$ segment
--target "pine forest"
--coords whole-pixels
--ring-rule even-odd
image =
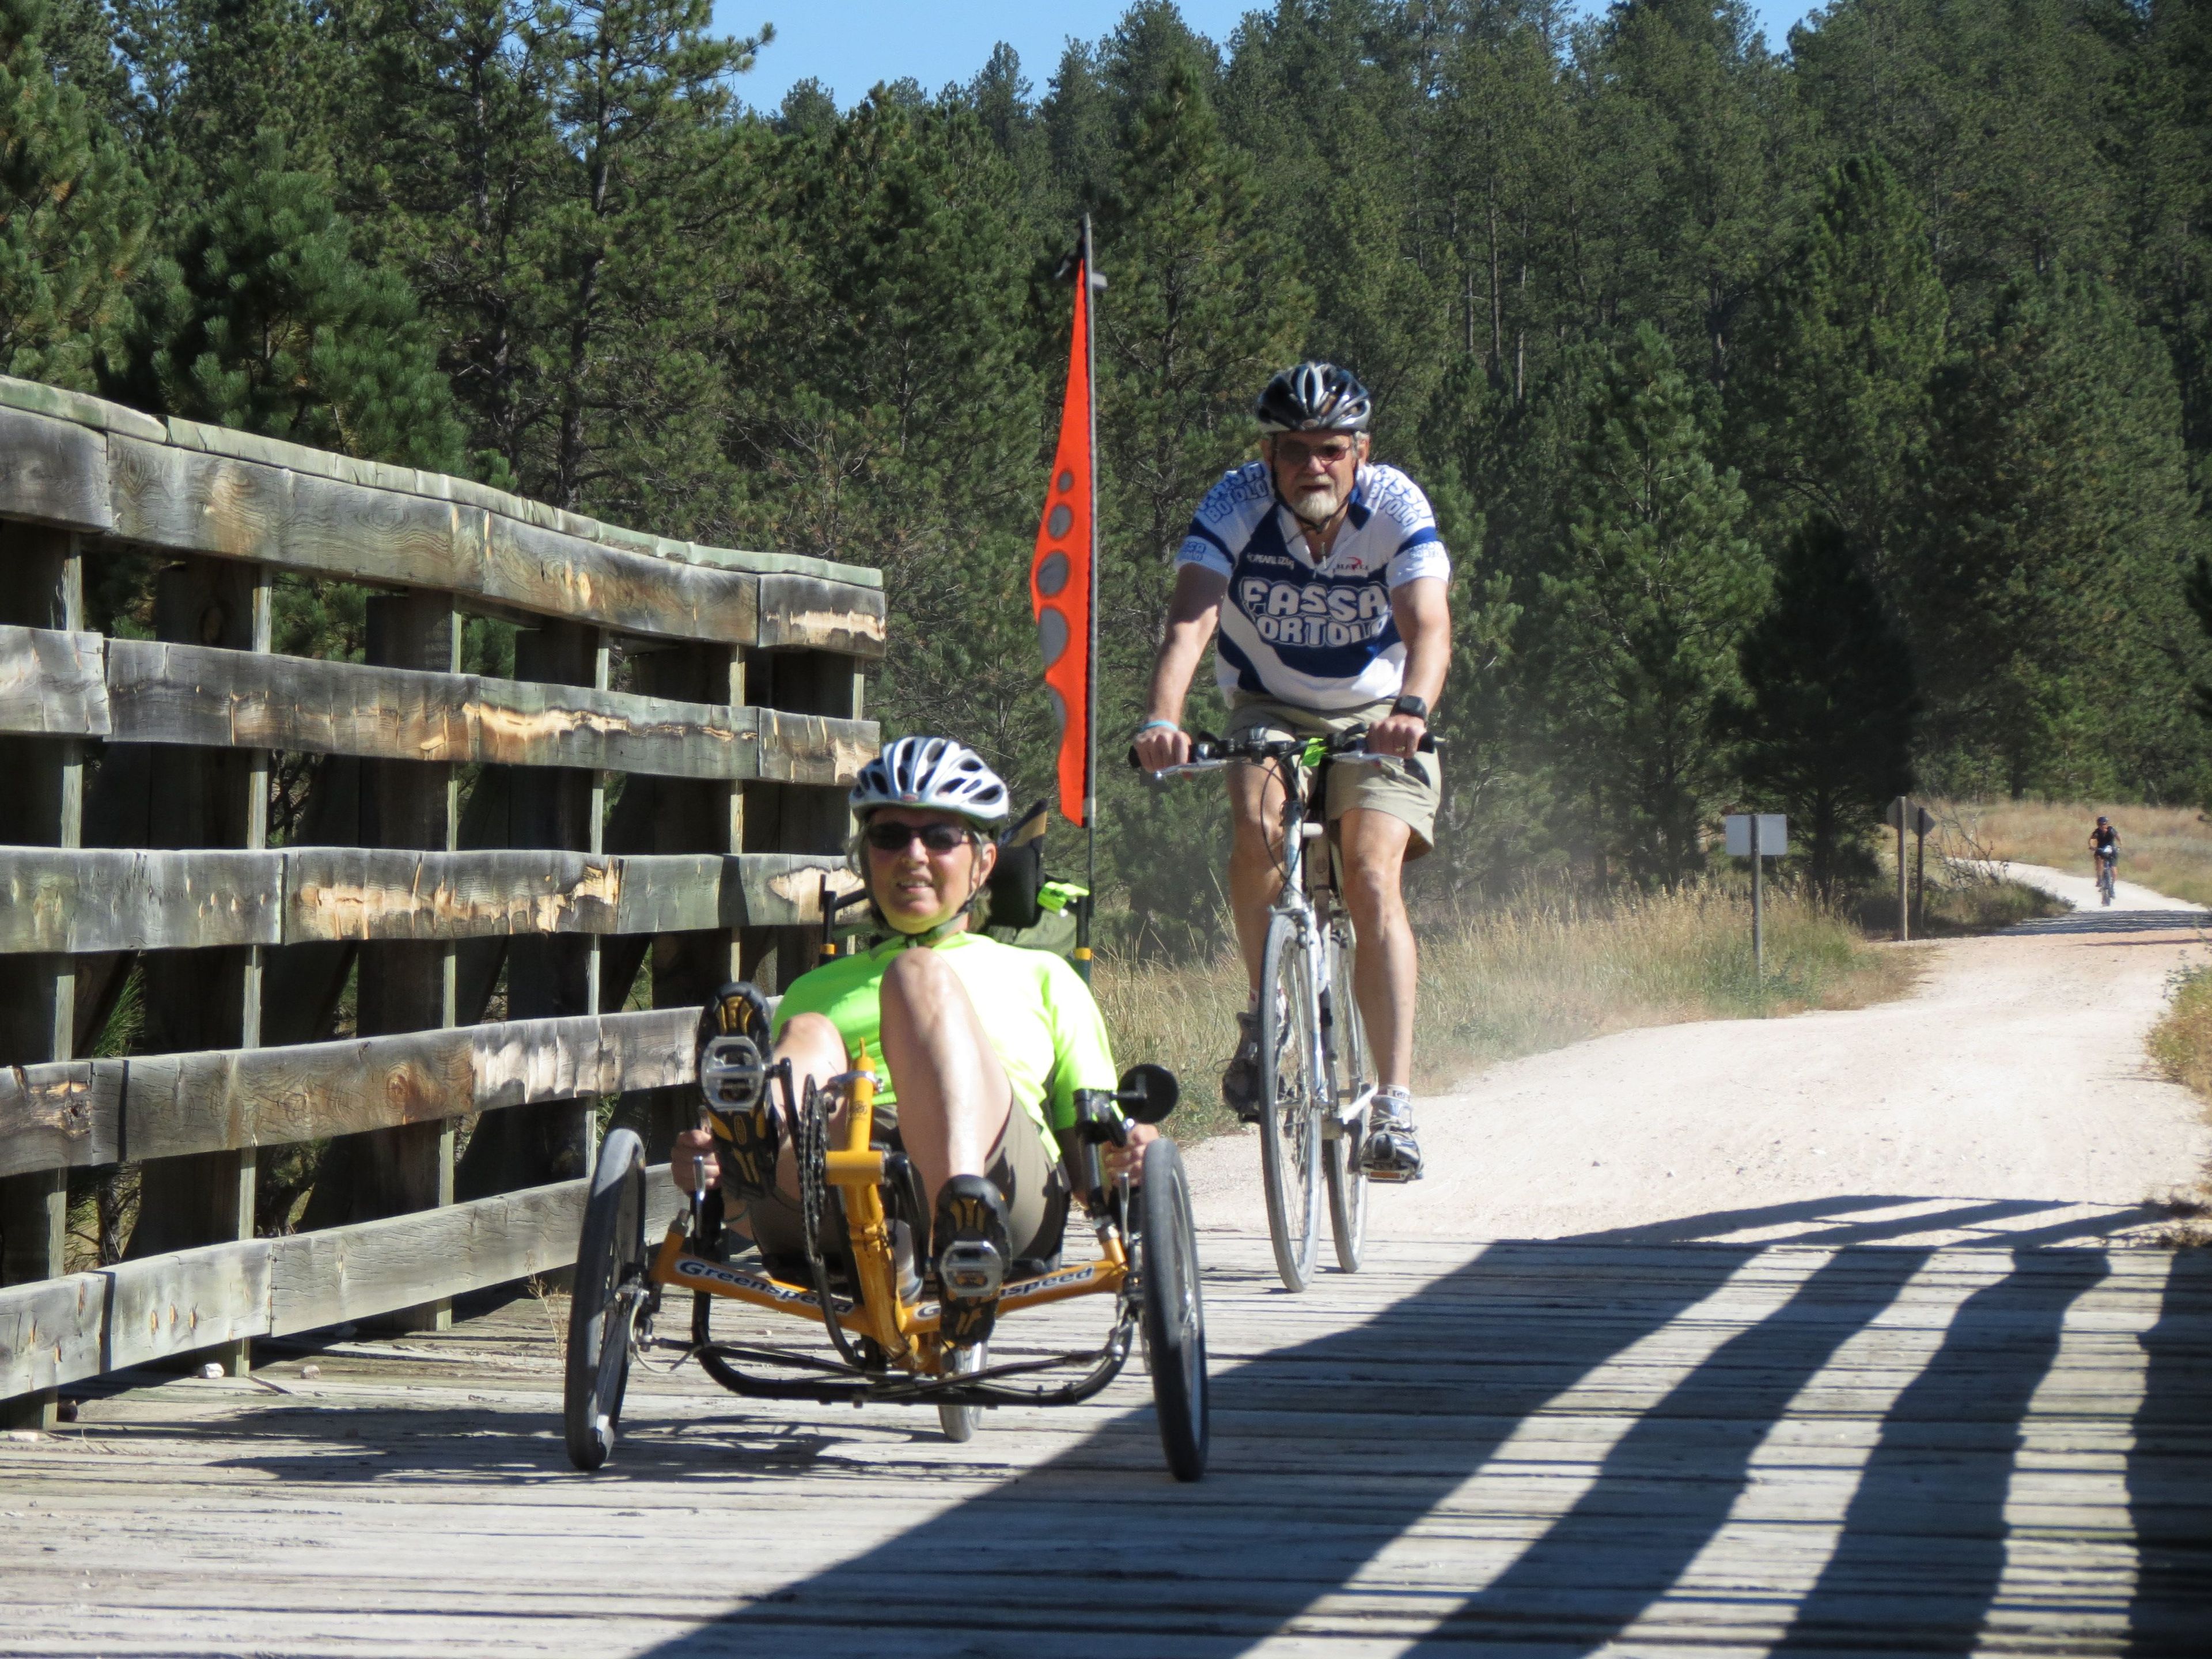
[[[1058,420],[1071,291],[1054,276],[1085,212],[1097,226],[1103,610],[1101,921],[1122,949],[1176,955],[1220,943],[1218,792],[1155,789],[1121,767],[1188,515],[1212,481],[1255,453],[1250,400],[1271,371],[1307,356],[1351,366],[1376,397],[1376,451],[1429,492],[1455,560],[1444,822],[1414,884],[1429,905],[1474,904],[1534,880],[1672,886],[1706,867],[1723,810],[1789,811],[1816,886],[1863,869],[1883,802],[1901,790],[2201,804],[2212,791],[2212,4],[2206,0],[1840,0],[1771,41],[1739,1],[1632,0],[1590,14],[1538,0],[1282,0],[1212,42],[1156,0],[1048,64],[999,48],[963,85],[884,84],[845,112],[815,83],[756,108],[747,77],[774,39],[716,34],[708,0],[0,0],[0,369],[167,413],[477,479],[661,534],[879,565],[890,591],[891,657],[868,697],[887,732],[945,730],[978,745],[1032,799],[1051,790],[1053,732],[1030,615],[1027,568]],[[298,583],[279,593],[279,650],[359,655],[361,594]],[[93,625],[126,634],[150,626],[150,571],[118,559],[100,569]],[[482,622],[468,635],[473,668],[511,663],[512,630]],[[279,834],[314,781],[280,770]]]

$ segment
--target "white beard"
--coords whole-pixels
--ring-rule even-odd
[[[1310,526],[1325,525],[1344,504],[1346,494],[1332,481],[1291,494],[1288,499],[1295,514]]]

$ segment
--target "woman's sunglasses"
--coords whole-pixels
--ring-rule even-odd
[[[939,855],[950,854],[968,841],[969,832],[959,825],[940,823],[920,826],[895,823],[874,823],[867,825],[862,834],[866,842],[872,849],[886,853],[902,852],[918,837],[927,853]]]

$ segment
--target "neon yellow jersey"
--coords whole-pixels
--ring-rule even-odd
[[[777,1009],[772,1031],[779,1037],[790,1018],[805,1012],[823,1014],[836,1026],[850,1056],[865,1046],[880,1072],[886,1071],[881,1048],[880,982],[896,953],[906,948],[933,948],[941,953],[965,988],[1007,1074],[1018,1103],[1047,1133],[1073,1125],[1075,1091],[1115,1088],[1117,1079],[1103,1020],[1088,988],[1068,962],[1050,952],[1010,946],[979,934],[963,932],[932,947],[911,947],[904,939],[893,939],[864,954],[825,963],[793,981]],[[895,1103],[893,1082],[887,1078],[876,1096],[879,1103]]]

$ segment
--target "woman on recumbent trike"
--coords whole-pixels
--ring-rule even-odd
[[[775,1011],[750,984],[728,985],[702,1010],[697,1054],[707,1125],[677,1136],[671,1172],[692,1204],[650,1262],[643,1250],[643,1149],[628,1129],[608,1135],[587,1204],[571,1322],[568,1403],[569,1453],[580,1468],[596,1468],[611,1450],[633,1334],[642,1343],[665,1288],[692,1290],[693,1340],[678,1345],[733,1391],[771,1397],[931,1400],[949,1434],[965,1439],[982,1404],[1066,1402],[1090,1396],[1118,1373],[1141,1316],[1170,1465],[1182,1480],[1203,1473],[1206,1433],[1203,1330],[1187,1189],[1175,1148],[1152,1126],[1174,1104],[1172,1079],[1142,1066],[1117,1089],[1107,1032],[1087,985],[1059,956],[1002,945],[975,930],[999,852],[989,830],[1008,816],[1007,790],[976,754],[947,738],[906,738],[865,767],[849,799],[860,829],[851,854],[886,941],[864,954],[836,958],[795,980]],[[988,1345],[1000,1311],[1088,1292],[1117,1297],[1114,1332],[1097,1351],[993,1367]],[[709,1309],[722,1297],[823,1321],[837,1358],[713,1341]],[[1063,1270],[1057,1261],[1072,1194],[1098,1232],[1100,1261]],[[724,1212],[758,1246],[760,1262],[724,1258]],[[1085,1374],[1056,1386],[1014,1385],[1005,1379],[1073,1364]]]

